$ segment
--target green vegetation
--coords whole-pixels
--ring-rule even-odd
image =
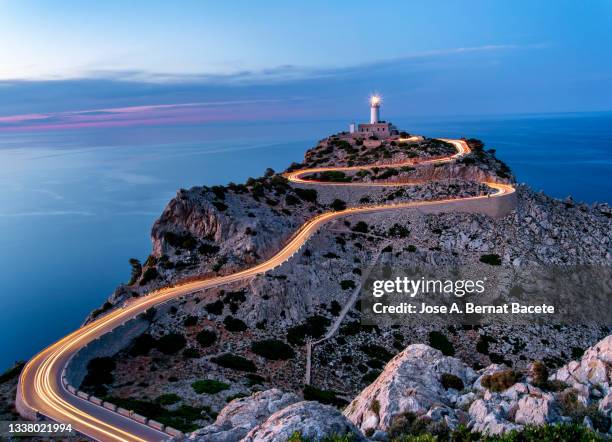
[[[462,380],[457,376],[450,373],[443,373],[440,378],[440,381],[443,387],[447,390],[452,388],[459,391],[463,390],[464,384]]]
[[[338,199],[334,199],[334,200],[330,205],[331,208],[335,211],[340,211],[346,209],[346,203],[342,200]]]
[[[372,383],[373,382],[379,377],[382,372],[379,370],[371,370],[365,374],[362,378],[362,381],[368,384]]]
[[[215,380],[205,379],[207,380],[199,380],[192,383],[191,385],[195,392],[199,394],[215,394],[221,391],[229,389],[230,385],[226,383]]]
[[[170,410],[162,406],[162,404],[139,399],[112,397],[107,396],[103,399],[118,406],[134,412],[184,432],[190,432],[200,427],[196,422],[202,419],[207,415],[212,419],[214,416],[209,407],[195,407],[182,405],[175,410]]]
[[[254,353],[270,360],[286,360],[294,357],[295,353],[291,346],[280,340],[274,339],[268,339],[260,341],[256,341],[251,344],[251,348]]]
[[[351,289],[355,289],[356,286],[354,281],[352,280],[343,280],[339,282],[342,289],[343,290]]]
[[[440,332],[436,331],[431,331],[429,334],[429,342],[430,346],[439,350],[446,356],[454,356],[455,352],[454,346],[452,344],[445,335]]]
[[[221,315],[223,311],[224,305],[224,304],[221,300],[217,300],[217,301],[210,303],[206,304],[205,307],[208,313],[216,315]]]
[[[326,182],[351,182],[351,177],[346,176],[345,173],[338,171],[325,171],[315,175],[315,179]]]
[[[241,332],[246,331],[248,327],[247,326],[242,320],[235,318],[230,315],[229,315],[225,317],[223,322],[226,329],[227,330],[231,332]]]
[[[315,315],[306,319],[306,321],[299,325],[289,328],[287,332],[287,341],[294,345],[304,345],[306,337],[318,338],[324,335],[325,332],[330,324],[330,320],[323,316]]]
[[[389,229],[388,235],[391,236],[397,237],[404,238],[408,237],[410,232],[409,229],[396,223]]]
[[[156,341],[149,333],[144,333],[134,338],[128,351],[131,356],[140,356],[147,355],[150,351],[150,350],[156,346]]]
[[[170,245],[175,248],[181,249],[194,250],[197,245],[197,241],[190,232],[181,233],[179,234],[171,232],[165,232],[164,237],[164,241]]]
[[[361,351],[372,358],[379,359],[386,362],[390,360],[394,356],[387,349],[379,345],[373,344],[369,344],[367,345],[363,345],[360,347]]]
[[[202,243],[198,248],[198,252],[203,255],[211,255],[216,253],[220,250],[219,246],[206,243]]]
[[[360,221],[354,225],[351,229],[352,231],[362,233],[367,233],[368,231],[368,225],[364,221]]]
[[[142,273],[142,266],[139,260],[135,258],[132,258],[128,260],[131,267],[131,277],[128,283],[128,285],[133,285],[140,277]]]
[[[181,334],[177,333],[170,333],[163,336],[157,340],[157,346],[158,350],[165,354],[169,355],[174,354],[186,346],[186,341],[185,337]]]
[[[485,254],[480,257],[479,261],[493,266],[497,266],[501,265],[502,261],[500,256],[496,254]]]
[[[189,315],[184,319],[183,324],[186,327],[196,326],[198,319],[198,317],[193,315]]]
[[[208,347],[212,345],[216,342],[217,336],[215,332],[211,330],[203,329],[196,335],[196,339],[199,344],[203,347]]]
[[[157,267],[147,267],[142,276],[140,283],[141,286],[143,286],[159,277],[159,274],[156,268]]]
[[[317,202],[317,191],[313,189],[294,188],[295,193],[304,201],[315,203]]]
[[[92,317],[96,318],[96,317],[105,312],[111,309],[113,306],[114,305],[107,301],[101,307],[97,309],[92,312]]]
[[[183,351],[183,357],[186,359],[193,359],[198,358],[200,357],[200,353],[197,348],[189,347]]]
[[[296,196],[289,194],[285,196],[285,203],[288,205],[294,205],[299,203],[301,201]]]
[[[257,368],[254,363],[250,360],[241,356],[230,353],[226,353],[216,357],[211,358],[211,362],[213,362],[222,367],[234,369],[247,372],[255,372]]]
[[[113,372],[116,368],[116,364],[113,358],[107,357],[98,357],[90,360],[87,366],[87,373],[82,382],[80,387],[82,390],[97,396],[104,396],[107,392],[107,385],[112,384],[114,380]]]
[[[226,204],[216,201],[212,202],[212,203],[215,208],[221,212],[225,211],[228,207]]]
[[[168,394],[163,394],[159,396],[155,399],[155,402],[161,405],[171,405],[177,403],[181,400],[181,397],[174,393],[166,393]]]
[[[304,399],[308,401],[309,400],[321,402],[321,403],[335,406],[340,407],[347,405],[347,401],[337,396],[338,394],[337,392],[330,390],[322,390],[315,387],[311,385],[305,385],[303,391]]]
[[[520,375],[516,372],[514,370],[508,369],[484,376],[481,380],[481,385],[489,390],[493,392],[501,392],[509,388],[513,385],[520,380]]]

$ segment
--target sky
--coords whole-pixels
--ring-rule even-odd
[[[612,1],[453,0],[433,2],[411,1],[268,1],[184,2],[107,0],[103,2],[0,0],[0,132],[44,131],[87,128],[171,124],[203,124],[224,121],[366,118],[368,96],[375,91],[383,95],[383,116],[441,115],[472,115],[612,111]]]

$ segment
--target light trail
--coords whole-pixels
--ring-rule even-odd
[[[62,374],[70,359],[84,346],[155,306],[191,293],[235,282],[267,272],[281,265],[293,256],[320,227],[331,220],[356,214],[362,214],[431,206],[451,205],[458,202],[499,197],[516,191],[511,185],[493,182],[483,182],[496,191],[492,194],[461,198],[368,205],[348,208],[340,211],[323,213],[308,220],[294,233],[280,251],[264,262],[232,274],[187,282],[153,291],[132,301],[126,307],[116,309],[76,330],[43,350],[28,362],[21,373],[19,381],[19,393],[24,404],[29,408],[55,421],[70,424],[79,432],[96,440],[130,442],[158,441],[168,439],[167,434],[85,400],[69,392],[62,383]],[[399,163],[364,166],[311,168],[290,172],[283,175],[291,182],[301,184],[356,186],[405,186],[410,184],[397,182],[377,183],[340,183],[309,180],[306,175],[328,171],[351,171],[373,168],[390,168],[450,162],[471,151],[464,140],[440,139],[456,146],[457,153],[447,157],[421,161],[411,160]]]

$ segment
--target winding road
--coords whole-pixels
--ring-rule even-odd
[[[24,417],[43,416],[54,421],[71,424],[75,430],[91,438],[102,441],[158,441],[170,439],[169,435],[83,399],[68,391],[62,381],[64,370],[71,358],[87,344],[118,327],[156,305],[199,291],[238,281],[267,272],[281,265],[294,255],[322,225],[334,219],[350,215],[429,206],[443,206],[452,205],[460,201],[494,198],[513,193],[515,189],[511,185],[492,182],[486,182],[495,192],[491,194],[457,199],[445,199],[429,201],[402,202],[384,205],[378,204],[348,208],[344,210],[320,214],[306,221],[291,237],[281,250],[265,262],[232,274],[193,281],[153,291],[145,296],[135,299],[124,307],[116,309],[78,329],[43,350],[29,361],[20,375],[16,402],[18,410]],[[284,175],[290,182],[306,184],[315,182],[304,177],[309,174],[325,171],[346,171],[372,168],[371,166],[333,167],[297,170]],[[449,162],[471,151],[464,140],[441,139],[456,146],[457,153],[451,156],[418,162],[419,166],[425,164]],[[317,185],[346,185],[405,186],[405,183],[348,183],[316,182]],[[415,165],[414,161],[375,166],[381,168]]]

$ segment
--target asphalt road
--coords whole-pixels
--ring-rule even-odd
[[[78,431],[94,439],[102,441],[157,441],[169,439],[168,435],[77,397],[66,390],[61,381],[63,371],[72,356],[90,342],[109,332],[152,307],[169,300],[181,297],[194,292],[234,282],[270,271],[291,258],[322,225],[334,219],[353,214],[379,212],[432,205],[445,205],[472,199],[487,199],[487,195],[459,199],[447,199],[431,201],[407,202],[356,207],[334,212],[327,212],[310,219],[299,228],[279,252],[269,259],[255,266],[230,275],[207,278],[157,290],[142,297],[131,300],[125,307],[114,310],[75,331],[43,350],[28,362],[19,379],[19,393],[25,406],[57,422],[69,423]],[[303,176],[327,170],[341,171],[365,169],[373,166],[355,166],[348,168],[339,167],[301,170],[284,175],[289,181],[297,183],[314,183]],[[419,162],[419,164],[448,162],[471,151],[464,141],[443,139],[457,147],[457,154],[448,157]],[[489,186],[496,190],[489,198],[493,198],[514,192],[514,188],[510,185],[488,182]],[[414,165],[414,160],[402,163],[376,166],[380,168]],[[361,186],[365,184],[317,182],[316,185],[351,185]],[[375,183],[383,186],[396,185],[405,187],[406,183]]]

